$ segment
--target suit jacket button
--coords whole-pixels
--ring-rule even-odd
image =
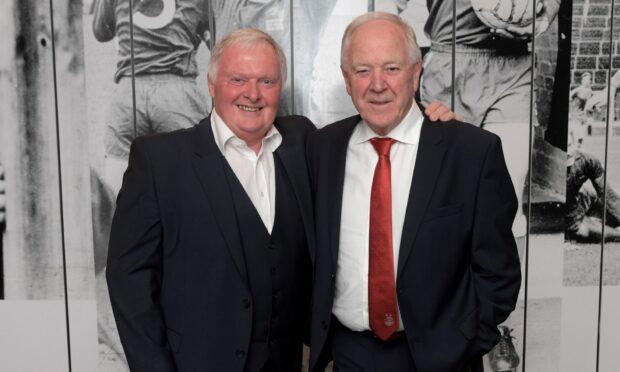
[[[331,275],[331,279],[333,283],[334,282],[336,278],[336,276],[333,272]]]
[[[248,308],[250,307],[251,303],[251,301],[249,299],[245,298],[242,301],[242,306],[247,309]]]
[[[321,326],[323,330],[327,330],[328,326],[326,321],[322,321],[321,324]]]
[[[273,250],[277,247],[272,243],[268,245],[268,249]]]
[[[238,359],[242,359],[245,355],[245,354],[244,350],[238,349],[237,351],[236,349],[235,355]]]

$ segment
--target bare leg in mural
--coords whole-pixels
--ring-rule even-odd
[[[100,351],[100,358],[125,363],[110,306],[105,279],[105,260],[115,196],[120,187],[123,173],[126,167],[130,144],[138,136],[163,132],[190,127],[206,116],[208,107],[207,99],[197,86],[196,79],[198,71],[195,55],[197,49],[206,36],[209,2],[205,0],[152,1],[148,0],[133,1],[133,30],[130,31],[129,13],[130,0],[94,0],[93,31],[96,39],[102,43],[115,39],[118,44],[118,64],[114,78],[116,85],[107,106],[104,121],[105,160],[102,174],[92,173],[94,247],[97,284],[98,320]],[[132,86],[132,75],[135,71],[135,86]],[[129,32],[133,31],[133,43]]]
[[[115,194],[109,186],[105,184],[101,175],[97,174],[95,170],[91,169],[90,180],[91,178],[91,189],[93,232],[94,264],[95,270],[98,317],[98,340],[100,345],[104,345],[100,352],[105,355],[106,360],[115,360],[124,363],[123,352],[117,332],[109,302],[109,298],[105,278],[105,268],[110,230],[115,204]],[[103,354],[100,358],[104,358]]]
[[[601,161],[592,155],[578,151],[574,133],[570,132],[568,142],[567,180],[566,195],[566,238],[573,241],[595,243],[604,241],[620,241],[620,197],[610,184],[605,191],[604,169]],[[606,226],[603,233],[603,213],[605,213]]]
[[[431,41],[430,52],[425,56],[421,87],[422,102],[428,102],[431,97],[446,102],[450,101],[454,90],[454,112],[464,117],[464,121],[479,125],[483,128],[497,134],[501,138],[507,166],[517,193],[519,210],[512,228],[522,259],[527,228],[527,222],[523,210],[523,192],[528,165],[531,101],[531,55],[528,44],[531,38],[531,23],[522,27],[508,26],[508,19],[490,18],[492,9],[485,15],[474,11],[471,0],[428,0],[429,15],[425,29]],[[512,321],[510,317],[502,329],[503,336],[496,348],[490,352],[492,371],[515,371],[520,362],[512,341],[514,337],[510,333]],[[536,18],[537,34],[544,32],[556,15],[560,4],[559,0],[540,2]],[[456,45],[453,46],[453,23],[446,21],[452,19],[453,11],[457,13],[456,28]],[[454,66],[455,72],[454,81],[451,73]],[[453,49],[455,62],[453,67]],[[524,5],[517,2],[517,6]]]

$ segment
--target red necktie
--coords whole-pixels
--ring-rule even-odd
[[[371,193],[369,239],[369,309],[370,327],[379,339],[386,341],[397,330],[399,323],[395,289],[394,264],[392,246],[392,211],[390,151],[391,145],[396,141],[390,138],[371,138],[371,142],[379,157],[375,170]]]

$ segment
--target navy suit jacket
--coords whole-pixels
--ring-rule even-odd
[[[516,211],[517,201],[512,183],[506,168],[499,137],[468,124],[457,122],[432,124],[426,119],[423,124],[402,234],[396,281],[397,298],[411,354],[419,372],[450,372],[467,370],[499,340],[498,326],[514,308],[519,291],[521,275],[518,255],[511,227]],[[353,131],[362,118],[355,115],[310,134],[307,145],[308,159],[315,205],[316,232],[315,272],[311,334],[311,370],[322,370],[329,359],[329,333],[337,267],[343,186],[347,146]]]
[[[136,139],[132,145],[128,166],[119,195],[112,227],[106,273],[111,301],[123,346],[132,371],[243,371],[250,342],[252,327],[252,300],[246,265],[251,265],[245,259],[232,197],[225,175],[226,161],[215,143],[209,117],[195,127],[170,133]],[[306,135],[315,128],[305,117],[286,117],[276,119],[275,125],[282,135],[282,142],[276,151],[291,182],[308,240],[308,246],[290,248],[307,249],[313,245],[313,217],[305,155]],[[302,305],[308,313],[309,294],[296,292],[301,286],[292,282],[281,294],[289,307],[283,317],[296,317],[288,321],[295,325],[290,334],[299,334],[307,330],[308,316],[299,316]],[[288,272],[302,272],[302,268],[292,264],[282,270]],[[309,256],[308,250],[291,257]],[[301,343],[292,347],[301,349]]]

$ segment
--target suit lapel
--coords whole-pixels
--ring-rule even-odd
[[[426,118],[422,126],[413,177],[408,200],[402,234],[397,273],[398,278],[412,249],[413,244],[434,189],[435,184],[440,171],[446,148],[442,138],[440,123],[430,123]]]
[[[283,166],[287,176],[291,183],[300,209],[306,233],[308,246],[310,249],[309,255],[314,263],[314,233],[314,224],[310,185],[305,157],[305,144],[300,141],[301,137],[295,137],[288,134],[288,130],[276,119],[274,124],[282,136],[282,142],[275,152]]]
[[[329,220],[327,225],[329,230],[329,239],[332,255],[332,262],[335,266],[338,257],[342,204],[343,188],[345,175],[346,159],[346,154],[350,138],[357,124],[361,121],[361,117],[357,115],[346,120],[338,129],[339,131],[330,137],[331,141],[329,144],[329,153],[326,160],[328,168],[328,183],[327,187],[328,197],[330,207]]]
[[[233,260],[242,278],[247,282],[247,274],[243,252],[239,234],[238,223],[230,190],[225,173],[224,166],[225,159],[216,144],[214,139],[209,116],[198,125],[195,133],[194,154],[192,161],[194,169],[211,207],[212,211],[216,214],[215,219],[219,229],[225,240]]]

